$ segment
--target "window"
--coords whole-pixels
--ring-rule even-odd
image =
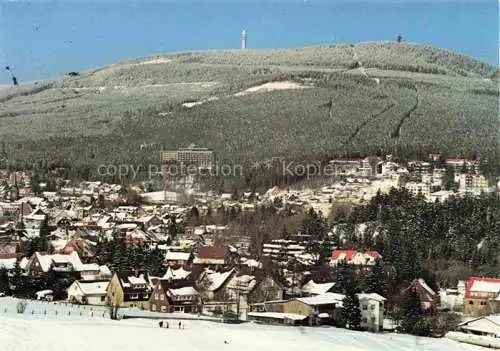
[[[150,296],[147,294],[143,294],[143,298],[146,299]]]
[[[365,317],[363,317],[362,321],[363,323],[367,323],[367,318]]]
[[[166,312],[166,306],[164,305],[161,306],[161,311],[164,312]]]
[[[485,301],[481,301],[480,304],[481,306],[485,306],[486,304],[486,302]]]
[[[139,295],[137,294],[131,294],[130,297],[130,299],[138,299],[139,297]]]
[[[106,296],[101,296],[101,302],[104,302],[106,298]]]
[[[469,301],[469,305],[473,305],[474,304],[473,301]]]
[[[158,299],[158,295],[156,292],[154,295],[154,299]]]
[[[376,306],[373,304],[369,307],[371,307],[371,310],[375,310]]]
[[[156,311],[156,305],[154,304],[151,305],[152,311]]]
[[[367,310],[368,308],[368,306],[366,305],[364,305],[362,306],[363,310]]]

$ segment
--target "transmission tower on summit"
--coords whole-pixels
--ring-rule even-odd
[[[246,30],[243,30],[241,34],[241,49],[243,50],[247,49],[247,34]]]

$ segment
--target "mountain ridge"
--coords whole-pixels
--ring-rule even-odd
[[[246,159],[255,160],[278,155],[336,154],[354,152],[369,153],[379,150],[389,151],[414,149],[421,153],[434,148],[456,154],[470,154],[480,150],[493,160],[497,160],[498,100],[498,68],[465,56],[432,47],[406,43],[368,42],[369,43],[325,45],[288,49],[214,51],[174,53],[129,60],[83,72],[78,77],[68,77],[5,89],[0,92],[0,136],[7,146],[22,144],[22,151],[9,147],[11,159],[35,161],[40,157],[79,164],[94,164],[102,162],[157,162],[157,155],[139,150],[139,144],[145,140],[169,147],[181,147],[192,143],[213,148],[223,159],[236,160]],[[282,81],[280,86],[311,85],[311,89],[263,89],[262,85]],[[241,95],[250,88],[256,91]]]

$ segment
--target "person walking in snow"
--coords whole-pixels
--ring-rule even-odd
[[[169,323],[167,321],[166,323],[166,327],[168,330],[169,326]]]
[[[178,325],[179,327],[179,329],[181,329],[182,324],[180,320]]]
[[[163,326],[163,321],[161,321],[158,323],[160,328],[164,327]]]

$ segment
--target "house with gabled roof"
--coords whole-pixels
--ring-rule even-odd
[[[24,228],[26,232],[29,237],[36,237],[40,235],[40,231],[42,224],[45,220],[47,216],[41,209],[38,208],[28,215],[21,217],[24,224]]]
[[[103,306],[106,305],[107,297],[107,288],[110,281],[98,281],[90,282],[80,281],[76,280],[67,288],[68,296],[68,302],[73,303],[80,303],[92,305],[99,305]]]
[[[180,251],[170,250],[166,253],[165,258],[165,263],[170,267],[177,267],[188,266],[192,263],[193,259],[193,254],[190,252]]]
[[[153,289],[150,282],[148,273],[144,271],[123,270],[125,271],[121,271],[115,272],[107,288],[107,304],[112,306],[125,307],[137,307],[143,309],[149,309],[149,302],[151,295]]]
[[[26,271],[29,276],[39,276],[50,271],[63,274],[66,273],[78,273],[81,278],[91,280],[89,277],[93,277],[95,279],[105,279],[109,273],[109,269],[104,266],[100,266],[96,264],[83,264],[77,252],[74,251],[68,254],[47,254],[36,252],[28,259],[26,266]]]
[[[79,272],[82,268],[83,265],[76,251],[66,255],[62,254],[53,254],[53,255],[35,252],[29,260],[26,267],[27,274],[31,276],[38,276],[52,270],[56,272]]]
[[[211,268],[216,269],[224,267],[229,265],[235,262],[235,255],[231,251],[228,246],[220,245],[213,245],[211,246],[204,246],[200,248],[196,257],[193,262],[193,264]]]
[[[323,318],[325,316],[333,316],[336,308],[342,307],[343,300],[345,296],[337,293],[327,293],[310,297],[294,298],[283,303],[283,313],[290,313],[302,315],[309,317],[309,324],[314,325],[319,323],[319,318]]]
[[[150,310],[155,312],[178,313],[198,313],[200,310],[200,296],[194,286],[194,282],[186,279],[160,279],[155,286],[151,295],[150,302]]]
[[[232,277],[236,275],[236,271],[233,267],[232,269],[217,272],[206,269],[200,275],[197,281],[197,288],[201,295],[204,301],[226,301],[228,298],[227,291],[226,287]]]
[[[162,278],[163,279],[169,280],[170,279],[175,280],[186,279],[190,278],[192,272],[184,269],[183,267],[178,267],[180,268],[175,269],[169,266],[166,271],[166,272]]]
[[[94,256],[96,249],[96,243],[87,239],[74,237],[67,242],[65,246],[61,249],[61,253],[68,254],[73,252],[77,252],[82,259],[88,259]]]
[[[399,293],[395,300],[398,306],[402,306],[404,302],[405,297],[412,292],[415,292],[419,297],[421,305],[422,310],[427,311],[435,311],[439,302],[439,295],[426,283],[424,279],[420,278],[419,279],[415,279],[411,282],[405,284],[399,288]]]
[[[464,314],[471,316],[484,316],[484,315],[500,313],[500,278],[471,277],[466,283],[466,288],[464,306]]]
[[[500,342],[499,337],[500,339],[500,315],[491,315],[472,319],[461,323],[457,327],[457,329],[462,332],[468,334],[476,335],[487,336],[494,338]]]

